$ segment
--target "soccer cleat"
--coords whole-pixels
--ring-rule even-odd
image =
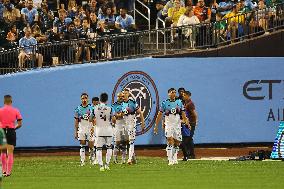
[[[104,168],[107,172],[108,171],[110,170],[109,165],[106,164]]]
[[[105,170],[104,166],[101,166],[100,169],[101,172],[105,171]]]
[[[137,160],[135,154],[132,158],[132,162],[133,164],[137,164]]]
[[[80,166],[85,166],[85,162],[81,162]]]
[[[128,165],[132,165],[132,160],[130,159],[128,159],[127,163]]]
[[[113,159],[114,164],[118,164],[118,162],[117,157],[114,157],[114,161]]]
[[[174,159],[173,164],[178,164],[178,162],[179,161],[175,160]]]
[[[92,161],[92,165],[97,165],[98,163],[97,158],[96,158]]]
[[[169,161],[168,165],[170,166],[174,165],[173,161]]]
[[[122,164],[126,164],[126,160],[124,159],[122,159]]]

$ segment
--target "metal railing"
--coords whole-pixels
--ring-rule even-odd
[[[128,33],[121,33],[103,36],[92,39],[83,39],[66,41],[42,43],[30,48],[30,54],[20,59],[22,50],[18,48],[0,51],[0,74],[5,74],[42,67],[38,57],[43,57],[43,67],[49,67],[68,64],[89,63],[95,63],[99,61],[105,61],[130,58],[141,57],[165,54],[172,54],[183,51],[193,51],[197,49],[215,48],[248,39],[274,31],[280,28],[284,28],[284,4],[280,4],[273,8],[258,10],[242,14],[212,23],[203,23],[196,25],[189,25],[178,27],[166,28],[164,27],[153,30]],[[149,38],[156,39],[149,41]]]

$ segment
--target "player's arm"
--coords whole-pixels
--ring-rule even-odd
[[[75,130],[75,134],[74,132],[75,139],[78,139],[78,132],[79,122],[78,118],[75,118],[74,124]]]
[[[137,110],[137,112],[140,116],[141,120],[141,124],[142,132],[145,128],[145,121],[143,113],[140,108]]]
[[[158,134],[158,125],[163,115],[161,111],[159,111],[159,112],[156,119],[154,129],[154,134]]]
[[[185,113],[185,111],[182,111],[182,123],[186,124],[186,126],[187,124],[190,129],[190,127],[189,121]]]
[[[196,110],[193,110],[192,113],[193,115],[196,119],[196,125],[194,126],[197,126],[198,122],[198,116]]]
[[[18,119],[20,120],[17,120],[17,125],[15,127],[16,130],[20,128],[21,126],[22,128],[22,119]]]

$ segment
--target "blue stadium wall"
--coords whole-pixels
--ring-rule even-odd
[[[157,136],[153,136],[153,121],[160,102],[167,98],[167,89],[171,87],[184,87],[192,92],[192,98],[195,103],[199,118],[199,122],[196,132],[195,139],[196,143],[236,143],[259,142],[273,142],[280,121],[284,119],[284,80],[283,76],[284,66],[284,58],[170,58],[164,59],[144,58],[132,60],[67,66],[36,70],[20,73],[0,76],[0,96],[11,94],[14,100],[14,106],[19,108],[23,116],[23,127],[17,131],[18,147],[63,146],[75,146],[79,144],[74,138],[74,121],[73,117],[75,107],[80,104],[80,94],[85,91],[91,96],[98,96],[102,92],[106,92],[111,95],[123,88],[137,86],[137,90],[133,90],[138,101],[143,103],[147,110],[147,132],[137,136],[137,144],[145,145],[152,144],[165,144],[165,139],[162,133]],[[151,98],[148,101],[142,98]]]

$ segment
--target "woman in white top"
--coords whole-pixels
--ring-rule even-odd
[[[177,25],[178,27],[183,26],[187,26],[182,29],[182,33],[188,40],[189,38],[190,44],[191,42],[191,47],[193,47],[195,46],[196,36],[196,27],[191,25],[195,25],[200,23],[200,22],[197,16],[195,16],[193,11],[193,7],[188,7],[187,6],[186,11],[179,19]]]

